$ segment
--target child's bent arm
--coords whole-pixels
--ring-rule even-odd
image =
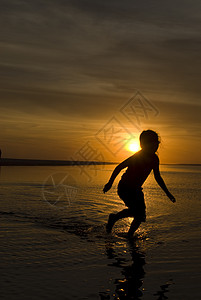
[[[176,202],[176,201],[173,195],[171,194],[166,186],[164,181],[160,174],[159,168],[159,164],[157,164],[153,170],[154,171],[154,175],[155,179],[158,184],[166,194],[168,197],[172,202]]]
[[[155,179],[160,187],[161,187],[166,194],[169,194],[169,192],[162,177],[160,176],[162,175],[158,175],[154,177],[156,178]]]
[[[104,193],[108,191],[112,186],[113,183],[115,179],[122,169],[126,168],[128,165],[128,159],[124,161],[117,166],[114,170],[107,184],[104,186],[103,191]]]

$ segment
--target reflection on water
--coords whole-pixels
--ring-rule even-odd
[[[114,299],[139,299],[143,296],[142,287],[143,283],[143,279],[145,275],[144,267],[145,263],[145,253],[141,252],[139,248],[136,244],[135,240],[128,240],[128,247],[131,257],[131,263],[127,264],[127,261],[123,258],[121,253],[117,253],[115,249],[115,243],[110,242],[106,243],[106,256],[113,261],[108,266],[114,266],[121,269],[121,273],[123,276],[123,278],[116,278],[114,281],[115,287],[116,285]],[[105,294],[100,294],[101,299],[110,299],[110,296],[104,293]]]
[[[122,242],[112,241],[106,239],[105,246],[105,252],[109,262],[106,266],[113,267],[120,269],[120,275],[117,277],[112,279],[114,286],[114,292],[111,296],[110,290],[105,291],[99,293],[101,300],[111,299],[118,300],[139,300],[144,298],[149,299],[151,295],[152,299],[160,300],[164,300],[169,299],[167,295],[169,291],[169,286],[175,283],[170,278],[165,284],[161,285],[156,292],[151,294],[147,291],[145,286],[143,287],[144,282],[146,274],[144,267],[146,264],[146,255],[145,251],[146,247],[142,244],[143,240],[139,235],[135,238]]]
[[[197,290],[197,296],[193,299],[200,299],[200,292],[199,288],[200,278],[200,186],[201,170],[199,166],[194,173],[194,168],[177,171],[170,167],[163,167],[164,178],[177,198],[177,202],[174,206],[157,187],[151,175],[144,188],[148,216],[147,223],[140,227],[137,239],[132,241],[126,240],[124,235],[128,230],[131,220],[118,221],[109,237],[105,231],[105,225],[109,213],[121,210],[123,206],[116,193],[116,185],[106,196],[102,192],[102,188],[106,181],[111,170],[105,168],[90,184],[78,176],[76,167],[1,167],[0,190],[0,217],[6,233],[1,235],[2,239],[0,250],[3,268],[4,300],[13,298],[30,299],[30,290],[27,290],[27,284],[22,285],[26,277],[30,279],[31,298],[40,299],[65,299],[68,293],[68,299],[99,299],[153,299],[158,300],[169,299],[173,300],[182,299],[187,300],[191,299],[191,293]],[[61,196],[65,195],[69,196],[67,187],[78,186],[78,196],[69,199]],[[68,182],[63,186],[64,180],[69,173],[76,182]],[[49,184],[48,178],[59,184],[53,190],[48,189],[54,185]],[[16,263],[8,268],[9,263],[16,256]],[[46,196],[51,195],[56,197],[54,202]],[[13,290],[10,289],[10,279],[12,275]],[[46,192],[52,192],[44,195],[44,187]]]
[[[159,291],[155,294],[154,295],[154,296],[158,296],[157,300],[164,300],[169,298],[166,296],[167,291],[168,292],[169,292],[168,287],[173,283],[171,279],[168,283],[160,286],[161,290]]]

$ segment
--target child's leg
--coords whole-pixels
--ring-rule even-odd
[[[134,233],[139,227],[141,223],[142,222],[138,219],[134,219],[131,224],[130,228],[128,232],[128,236],[131,237],[132,237]]]
[[[108,224],[107,222],[106,229],[109,234],[110,233],[116,221],[118,221],[120,219],[128,217],[132,217],[133,215],[130,209],[124,209],[116,214],[110,214],[108,220]]]
[[[128,217],[132,217],[133,215],[132,211],[128,208],[129,209],[124,209],[116,214],[116,221],[120,219]]]

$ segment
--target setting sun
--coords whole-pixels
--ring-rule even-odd
[[[126,146],[126,150],[130,151],[131,152],[136,152],[140,150],[141,148],[139,142],[135,140],[131,140]]]

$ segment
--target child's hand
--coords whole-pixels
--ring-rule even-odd
[[[105,194],[109,189],[110,191],[110,189],[112,186],[112,184],[108,182],[108,183],[104,186],[103,191]]]
[[[176,202],[176,200],[174,196],[170,193],[169,192],[168,196],[170,200],[174,203]]]

